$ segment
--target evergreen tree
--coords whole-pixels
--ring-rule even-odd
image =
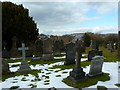
[[[83,37],[84,45],[87,47],[89,47],[91,42],[91,38],[89,34],[85,33]]]
[[[3,27],[2,30],[2,40],[3,38],[2,42],[6,42],[7,44],[6,48],[7,48],[9,51],[12,46],[12,38],[15,37],[18,39],[19,43],[24,42],[24,43],[28,43],[36,40],[38,35],[38,31],[36,23],[34,22],[32,17],[29,16],[29,10],[25,8],[21,5],[17,5],[10,2],[2,2],[2,27]]]

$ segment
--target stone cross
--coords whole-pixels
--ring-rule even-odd
[[[22,50],[22,60],[25,61],[25,59],[26,55],[25,50],[28,50],[28,48],[27,46],[26,48],[24,43],[22,43],[22,47],[20,48],[18,48],[18,50]]]
[[[76,57],[76,68],[82,67],[80,66],[82,54],[81,49],[81,43],[83,42],[79,43],[81,42],[77,40],[75,44]]]

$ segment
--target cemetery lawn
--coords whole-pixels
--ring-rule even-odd
[[[103,55],[105,58],[104,62],[113,62],[120,61],[120,59],[117,55],[118,53],[117,49],[116,51],[111,53],[112,52],[109,52],[107,48],[101,47],[98,49],[103,51]],[[90,47],[86,47],[86,52],[83,54],[88,54],[89,50],[94,50]]]
[[[61,70],[70,69],[72,69],[76,66],[73,64],[71,65],[56,65],[52,67],[48,68],[50,69],[54,69],[61,68]],[[85,61],[81,62],[81,67],[85,67],[90,65],[90,61]]]
[[[2,76],[2,81],[4,81],[8,78],[22,75],[27,76],[28,76],[28,74],[34,75],[36,78],[36,80],[39,80],[39,77],[38,72],[41,73],[41,70],[33,69],[35,70],[33,70],[29,72],[23,73],[13,72],[3,75]]]
[[[66,83],[66,84],[75,88],[83,88],[91,86],[97,84],[98,81],[103,81],[103,82],[111,80],[110,79],[109,74],[107,73],[105,73],[102,75],[90,78],[87,78],[86,80],[79,83],[78,84],[74,84],[68,80],[68,78],[63,79],[62,82]]]
[[[58,62],[65,61],[65,58],[60,58],[62,59],[58,59],[48,60],[50,61],[46,60],[43,60],[30,62],[28,63],[31,65],[41,64],[41,65],[45,64],[49,64],[47,65]]]

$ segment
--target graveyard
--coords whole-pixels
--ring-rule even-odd
[[[92,30],[88,32],[88,30],[83,32],[81,29],[76,32],[69,31],[71,32],[67,34],[63,33],[63,35],[59,35],[59,29],[58,27],[53,33],[51,28],[48,33],[44,32],[49,28],[51,24],[45,25],[45,27],[41,28],[43,25],[41,24],[40,30],[36,25],[40,22],[36,22],[33,17],[29,16],[29,12],[32,12],[28,8],[24,8],[24,5],[18,5],[11,2],[2,2],[3,13],[2,17],[4,21],[3,23],[2,40],[2,56],[0,60],[2,64],[2,71],[0,74],[0,89],[5,90],[22,90],[22,88],[36,89],[36,88],[40,89],[51,90],[64,90],[64,88],[70,90],[90,89],[106,90],[109,89],[117,89],[120,87],[120,83],[119,79],[120,73],[120,31],[113,33],[108,32],[103,34],[98,32],[93,32]],[[46,30],[42,33],[38,32],[43,30],[41,29]],[[61,24],[63,26],[63,20]],[[52,34],[55,32],[58,34]],[[6,14],[10,14],[9,16]],[[48,7],[51,8],[53,7]]]

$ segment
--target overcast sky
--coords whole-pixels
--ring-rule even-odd
[[[39,33],[57,35],[61,35],[75,33],[91,32],[98,33],[117,33],[118,31],[118,3],[116,2],[78,2],[21,2],[21,5],[22,3],[24,7],[29,9],[29,13],[33,18],[37,24],[37,26],[39,29]],[[15,2],[18,4],[20,4],[20,2]]]

